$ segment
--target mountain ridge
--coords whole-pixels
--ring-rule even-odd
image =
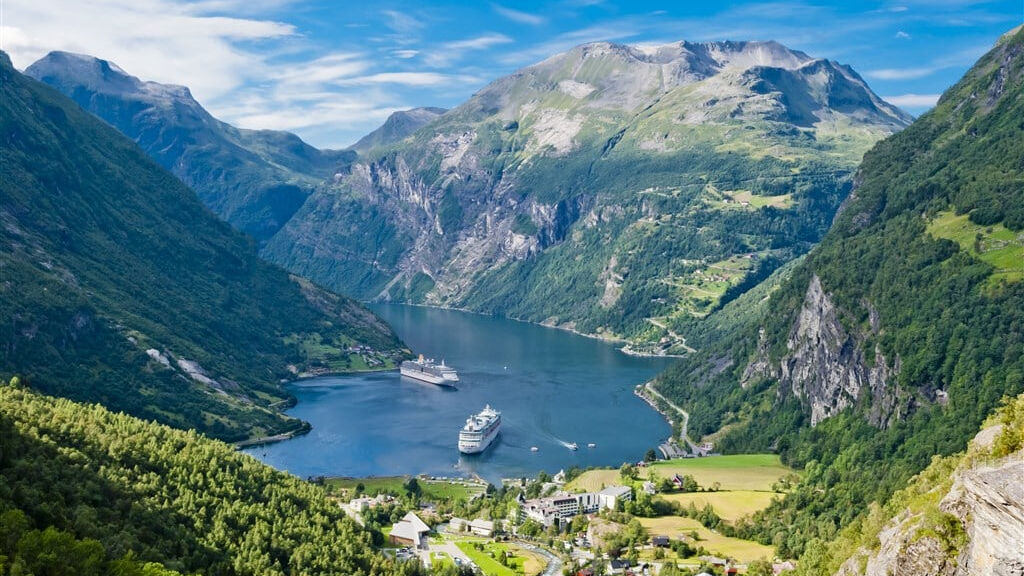
[[[362,153],[366,153],[372,149],[393,144],[407,137],[420,128],[429,123],[447,111],[447,109],[436,107],[419,107],[393,112],[381,126],[367,134],[348,149]]]
[[[206,205],[228,222],[259,240],[265,240],[283,225],[317,185],[351,162],[356,154],[348,151],[319,150],[307,144],[294,134],[280,131],[240,129],[215,118],[193,98],[188,87],[140,80],[109,61],[85,55],[55,51],[35,62],[25,70],[26,75],[51,85],[134,140],[151,156],[195,190]]]

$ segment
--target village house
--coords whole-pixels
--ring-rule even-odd
[[[467,532],[469,529],[469,524],[470,524],[468,520],[456,517],[453,517],[449,522],[449,532],[458,533]]]
[[[416,548],[425,548],[427,543],[427,535],[430,531],[429,526],[425,523],[413,512],[409,512],[398,522],[394,524],[388,538],[390,543],[402,546],[412,546]]]

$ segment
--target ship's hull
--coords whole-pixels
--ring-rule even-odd
[[[490,447],[497,438],[500,432],[500,425],[483,438],[479,444],[475,442],[471,443],[465,443],[460,440],[458,447],[460,453],[469,455],[482,453]]]
[[[454,386],[454,383],[458,380],[452,380],[422,371],[411,369],[403,368],[400,369],[400,375],[424,382],[442,386]]]

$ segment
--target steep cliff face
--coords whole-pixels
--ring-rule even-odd
[[[780,383],[779,396],[791,395],[804,401],[809,407],[812,427],[862,400],[868,400],[871,406],[868,416],[871,423],[882,428],[893,418],[903,417],[913,406],[913,401],[901,400],[902,392],[893,380],[901,368],[898,355],[891,366],[880,348],[875,345],[873,358],[869,360],[865,352],[867,334],[848,330],[840,319],[841,313],[823,288],[819,276],[812,275],[800,310],[786,342],[787,353],[776,363],[771,362],[763,342],[755,359],[745,368],[741,383],[745,387],[758,378],[774,378]],[[871,312],[870,335],[877,336],[881,324],[876,311],[868,305]]]
[[[1021,576],[1024,572],[1024,453],[1019,452],[1008,457],[1003,463],[963,471],[956,476],[953,488],[941,503],[941,508],[959,519],[963,525],[967,536],[967,543],[960,552],[957,564],[956,575],[989,574],[993,576]]]

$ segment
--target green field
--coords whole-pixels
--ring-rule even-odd
[[[763,558],[772,559],[775,555],[774,548],[754,542],[725,536],[717,532],[707,529],[696,520],[688,518],[671,516],[656,518],[639,518],[640,523],[646,528],[651,535],[663,535],[675,539],[687,536],[694,531],[698,534],[699,541],[694,544],[702,546],[715,555],[734,558],[741,562],[748,562]]]
[[[730,455],[660,461],[652,464],[648,469],[655,471],[659,477],[668,477],[674,474],[691,475],[702,488],[709,488],[717,482],[721,491],[756,491],[771,492],[773,484],[783,477],[795,471],[783,465],[777,455],[765,454],[748,454],[746,455]],[[566,485],[566,489],[574,491],[595,491],[607,486],[625,483],[617,470],[589,470]],[[647,472],[640,470],[640,477],[646,477]]]
[[[972,223],[966,214],[957,216],[953,211],[939,212],[928,224],[928,232],[935,237],[954,241],[964,250],[996,268],[990,281],[996,282],[1003,280],[1010,282],[1024,279],[1024,233],[1013,232],[1000,224],[985,226]]]
[[[738,490],[706,493],[690,493],[670,494],[662,495],[664,499],[687,506],[692,502],[696,508],[701,509],[710,504],[718,516],[727,521],[731,522],[768,507],[774,497],[779,497],[778,493],[759,491]]]
[[[334,490],[343,490],[342,497],[347,498],[354,497],[353,491],[358,484],[362,483],[364,487],[364,494],[373,495],[380,493],[388,493],[398,495],[405,494],[404,484],[410,479],[405,476],[391,477],[347,478],[329,478],[325,480],[325,484]],[[462,480],[439,481],[418,479],[422,498],[444,501],[465,500],[485,490],[482,485],[472,484]]]
[[[779,456],[770,454],[747,454],[745,455],[730,455],[660,461],[649,466],[660,476],[665,477],[676,474],[693,476],[699,485],[704,488],[710,487],[717,482],[721,490],[770,491],[775,482],[794,471],[781,463]]]

